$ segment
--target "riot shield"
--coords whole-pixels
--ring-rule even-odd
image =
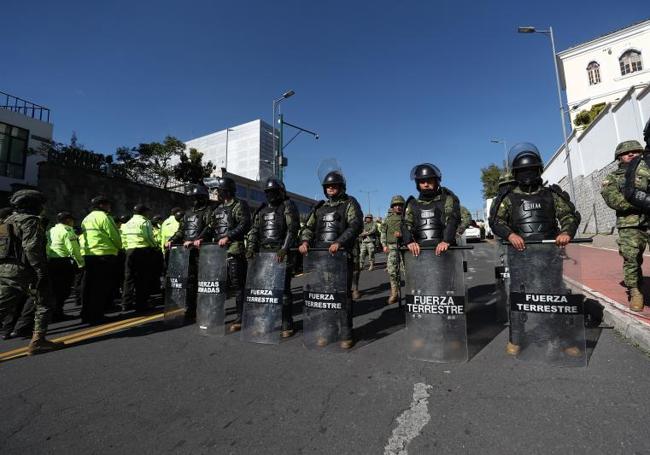
[[[241,340],[246,341],[265,344],[279,344],[282,325],[282,314],[283,298],[286,269],[286,261],[277,263],[277,252],[261,252],[248,262],[248,269],[243,310]]]
[[[227,296],[226,282],[227,278],[227,249],[214,244],[202,244],[200,250],[198,272],[197,303],[197,322],[200,332],[205,335],[220,336],[225,336],[225,304]]]
[[[508,261],[510,276],[510,342],[518,347],[517,359],[561,366],[586,366],[586,340],[584,322],[584,297],[572,289],[571,282],[579,282],[580,263],[579,256],[580,246],[570,245],[565,249],[559,248],[553,243],[527,243],[524,251],[518,251],[508,245]]]
[[[498,242],[496,247],[495,256],[495,265],[494,269],[495,273],[495,285],[494,296],[496,319],[497,322],[507,322],[509,319],[509,295],[510,277],[508,263],[507,247],[500,242]]]
[[[341,251],[333,255],[326,251],[310,251],[304,259],[303,267],[306,280],[303,291],[304,308],[303,315],[303,340],[305,346],[310,349],[324,348],[340,340],[342,325],[346,316],[345,310],[347,303],[348,253]]]
[[[432,362],[460,362],[467,361],[468,355],[465,307],[466,296],[464,280],[462,250],[451,249],[439,256],[432,250],[422,250],[419,256],[415,257],[409,251],[405,255],[405,266],[407,270],[406,291],[406,332],[408,358]]]
[[[164,320],[167,325],[182,325],[184,321],[189,283],[188,282],[190,250],[180,246],[173,246],[170,251],[168,261],[165,283]]]

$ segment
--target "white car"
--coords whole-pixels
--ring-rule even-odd
[[[481,232],[480,228],[476,227],[469,226],[464,232],[465,239],[468,241],[481,241]]]

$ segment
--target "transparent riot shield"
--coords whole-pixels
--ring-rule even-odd
[[[495,251],[495,268],[494,266],[495,284],[494,296],[496,319],[497,322],[507,322],[509,319],[509,295],[510,277],[508,265],[508,260],[507,247],[498,241]]]
[[[304,308],[303,315],[303,335],[304,345],[310,349],[323,348],[340,340],[342,327],[345,323],[347,300],[348,261],[347,252],[341,251],[332,256],[328,251],[310,251],[304,259],[303,267],[306,280],[303,291]]]
[[[518,348],[517,359],[561,366],[586,366],[586,340],[584,322],[584,298],[576,289],[574,283],[580,282],[580,246],[569,244],[566,249],[560,248],[553,243],[527,243],[524,251],[518,251],[509,245],[507,252],[510,277],[510,342]]]
[[[417,258],[409,252],[405,252],[405,266],[407,271],[406,290],[406,332],[408,358],[432,362],[460,362],[467,361],[468,355],[465,307],[466,296],[464,280],[462,250],[451,249],[439,256],[432,250],[422,250]]]
[[[197,303],[197,324],[201,333],[205,335],[220,336],[225,336],[225,304],[227,297],[226,281],[227,277],[227,249],[214,244],[202,244],[200,250],[198,272]]]
[[[188,281],[190,254],[190,250],[180,246],[173,246],[170,250],[166,275],[165,284],[164,319],[165,323],[169,325],[182,325],[184,321],[189,283]]]
[[[277,263],[277,252],[261,252],[248,262],[248,269],[243,310],[241,340],[246,341],[265,344],[279,344],[282,325],[282,312],[284,288],[286,269],[286,261]]]

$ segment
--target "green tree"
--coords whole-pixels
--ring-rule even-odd
[[[202,183],[203,178],[210,176],[215,169],[215,165],[210,161],[203,163],[203,153],[199,152],[195,148],[190,148],[188,153],[180,153],[180,161],[174,167],[174,177],[178,180],[185,182],[196,184]]]
[[[577,126],[586,126],[590,125],[593,121],[602,111],[606,107],[606,103],[598,103],[591,106],[590,110],[583,110],[579,112],[576,116],[573,123]]]
[[[172,164],[173,157],[182,156],[186,147],[184,143],[175,137],[167,136],[162,143],[156,142],[139,144],[139,146],[131,148],[125,147],[120,147],[116,152],[117,164],[120,174],[131,180],[164,188],[168,187],[171,179],[174,175],[174,167]]]
[[[483,185],[482,193],[485,200],[497,196],[499,182],[499,178],[505,173],[505,169],[493,163],[488,166],[481,169],[481,181]]]

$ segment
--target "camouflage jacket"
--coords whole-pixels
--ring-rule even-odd
[[[623,228],[646,226],[646,218],[641,211],[628,202],[624,197],[623,192],[627,167],[620,164],[618,169],[606,176],[602,183],[601,194],[607,206],[616,211],[617,218],[616,227],[620,229]]]
[[[370,243],[374,243],[378,232],[378,226],[375,221],[367,222],[364,221],[363,225],[363,229],[360,235],[361,242]]]
[[[566,200],[556,192],[546,187],[542,187],[530,194],[536,194],[542,191],[551,191],[553,199],[556,219],[559,223],[559,232],[568,234],[573,238],[579,226],[580,218],[573,205],[570,201]],[[495,217],[490,222],[493,232],[503,239],[507,239],[510,234],[514,232],[511,226],[512,203],[507,193],[497,208]],[[520,194],[526,194],[522,189],[517,186],[510,192]],[[558,192],[562,190],[558,188]]]
[[[401,215],[393,213],[389,213],[382,224],[380,231],[380,238],[382,246],[386,247],[390,245],[398,244],[398,239],[394,234],[401,231],[402,219]]]
[[[22,213],[14,213],[5,219],[4,223],[14,225],[14,234],[18,243],[18,252],[20,257],[17,258],[22,270],[15,271],[20,275],[31,274],[36,278],[42,279],[47,276],[47,261],[46,250],[47,238],[39,217],[34,215]]]
[[[458,234],[462,234],[467,228],[470,224],[471,220],[471,213],[466,207],[462,206],[460,208],[461,220],[457,230]]]
[[[627,167],[625,173],[625,183],[623,192],[626,200],[643,212],[650,212],[650,189],[648,184],[650,181],[650,166],[646,160],[650,159],[647,152],[642,155],[634,159]]]

